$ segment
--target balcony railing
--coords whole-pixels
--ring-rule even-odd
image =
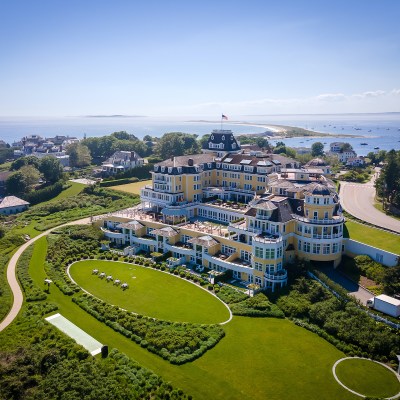
[[[256,234],[261,234],[262,232],[262,230],[257,228],[251,227],[246,227],[246,222],[244,221],[241,223],[230,223],[227,229],[232,228],[235,230],[237,230],[247,234],[251,233]]]
[[[335,218],[331,219],[316,219],[303,217],[299,216],[296,214],[292,214],[292,216],[295,220],[306,223],[312,224],[325,225],[329,225],[342,223],[344,222],[344,218],[343,216],[339,216]]]
[[[281,270],[271,274],[266,272],[264,274],[265,279],[275,282],[281,282],[286,280],[287,278],[287,270],[283,269]]]
[[[108,229],[101,227],[101,229],[104,233],[106,237],[110,238],[119,239],[125,239],[125,235],[123,232],[115,230],[116,231],[112,231]]]
[[[278,237],[270,236],[264,236],[266,237],[260,236],[254,236],[253,238],[253,242],[257,242],[266,244],[273,243],[283,242],[283,237],[279,235]]]

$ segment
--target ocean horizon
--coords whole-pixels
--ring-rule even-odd
[[[240,115],[223,122],[223,128],[232,130],[235,135],[266,132],[268,125],[280,125],[300,127],[313,131],[331,135],[330,137],[294,138],[283,140],[287,146],[296,147],[310,147],[313,142],[318,141],[325,143],[325,151],[332,141],[345,141],[350,143],[359,155],[364,155],[378,147],[383,150],[400,149],[400,112],[393,113],[343,114],[293,114],[271,115]],[[113,132],[123,130],[135,135],[140,139],[147,135],[159,137],[168,132],[182,132],[196,134],[201,136],[221,127],[221,121],[209,116],[158,117],[114,115],[104,116],[93,116],[37,117],[0,117],[0,138],[10,144],[19,140],[24,136],[34,134],[49,137],[56,135],[64,135],[75,136],[79,138],[108,135]],[[339,135],[356,135],[357,137],[344,138]],[[277,141],[271,138],[273,144]]]

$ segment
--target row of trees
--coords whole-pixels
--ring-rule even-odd
[[[400,209],[400,151],[396,151],[392,149],[384,155],[384,165],[382,169],[381,173],[375,184],[377,191],[378,195],[384,199],[388,203]]]
[[[6,190],[8,194],[19,196],[28,194],[38,185],[41,178],[46,182],[44,183],[50,185],[57,182],[63,178],[63,168],[59,161],[55,157],[47,156],[41,159],[33,156],[19,158],[11,164],[11,170],[16,171],[9,176],[6,182]]]

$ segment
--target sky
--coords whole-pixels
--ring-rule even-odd
[[[165,0],[62,1],[0,0],[0,116],[59,116],[124,114],[155,116],[204,116],[225,114],[230,116],[311,113],[400,112],[400,0],[273,1],[265,0],[228,1],[220,0],[183,1]]]

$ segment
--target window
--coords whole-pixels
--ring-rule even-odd
[[[313,219],[318,219],[318,211],[314,211],[313,215]]]
[[[261,271],[263,271],[263,264],[256,262],[254,264],[256,270]]]
[[[275,249],[266,249],[265,252],[265,258],[268,259],[274,259],[275,257]]]
[[[310,243],[308,242],[304,242],[303,247],[303,251],[307,253],[310,253],[311,251]]]
[[[339,251],[339,247],[338,243],[333,243],[332,249],[332,253],[337,253]]]
[[[302,247],[302,241],[300,240],[298,240],[298,250],[301,251]]]
[[[255,247],[255,256],[259,258],[263,258],[263,249],[259,247]]]
[[[323,247],[323,254],[330,254],[330,244],[324,244]]]
[[[327,219],[329,218],[329,213],[326,211],[324,214],[324,218]]]
[[[313,244],[313,254],[320,254],[320,246],[322,245],[314,243]]]

